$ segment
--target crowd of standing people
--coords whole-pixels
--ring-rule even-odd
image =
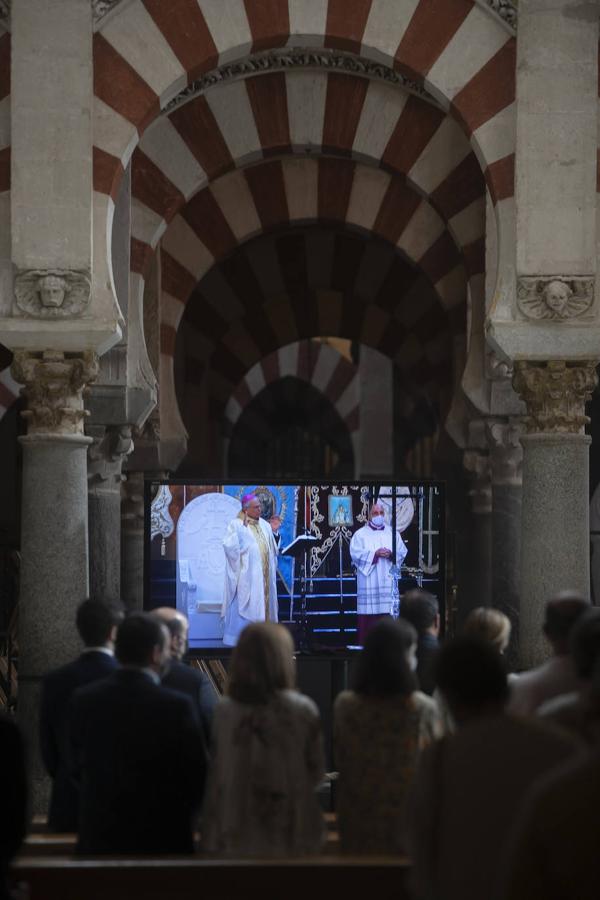
[[[600,787],[600,611],[571,593],[548,602],[544,630],[553,652],[549,660],[534,671],[508,675],[503,654],[510,638],[510,622],[490,607],[472,611],[460,636],[440,644],[438,600],[418,588],[403,597],[400,618],[382,617],[369,629],[354,668],[352,687],[337,696],[333,713],[335,775],[328,774],[318,707],[297,690],[293,640],[284,627],[267,621],[244,628],[230,660],[227,694],[218,702],[206,675],[185,665],[187,619],[171,608],[124,616],[118,607],[88,599],[77,611],[77,626],[85,648],[78,659],[45,677],[39,725],[43,760],[52,781],[48,829],[76,833],[79,854],[187,854],[197,849],[211,856],[267,858],[318,854],[325,834],[318,788],[333,782],[342,852],[354,855],[404,855],[411,861],[414,897],[465,900],[592,897]],[[11,722],[0,720],[0,742],[10,780],[15,829],[0,836],[2,875],[25,830],[23,746]]]

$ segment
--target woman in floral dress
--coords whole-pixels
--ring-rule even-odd
[[[417,636],[414,627],[400,619],[385,618],[380,620],[367,635],[364,648],[358,660],[354,690],[342,692],[336,699],[334,710],[334,749],[339,778],[337,785],[337,804],[341,844],[344,852],[355,854],[396,854],[404,852],[404,826],[405,802],[421,750],[442,733],[436,706],[431,698],[415,689],[416,646]]]

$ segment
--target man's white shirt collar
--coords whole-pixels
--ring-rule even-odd
[[[112,657],[114,656],[114,651],[108,647],[104,646],[99,646],[97,647],[87,647],[83,648],[82,652],[83,654],[88,653],[95,652],[99,652]]]

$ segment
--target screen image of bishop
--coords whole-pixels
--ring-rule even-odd
[[[145,608],[174,605],[188,617],[190,650],[217,653],[235,645],[242,628],[250,621],[278,621],[290,628],[298,649],[313,653],[348,651],[361,645],[365,630],[364,614],[398,614],[403,591],[420,584],[444,602],[443,485],[418,482],[400,485],[214,484],[170,481],[147,484]],[[357,542],[362,544],[361,557],[356,552]]]

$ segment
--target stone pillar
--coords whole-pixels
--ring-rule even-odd
[[[509,617],[512,626],[511,639],[506,658],[512,671],[517,665],[519,656],[518,652],[521,531],[522,482],[522,461],[523,453],[520,441],[522,425],[509,421],[493,420],[487,423],[486,429],[488,441],[491,472],[492,508],[491,540],[492,550],[492,605]]]
[[[23,414],[28,424],[28,434],[20,439],[23,451],[22,499],[21,576],[19,607],[19,685],[18,714],[28,742],[33,810],[38,812],[45,808],[47,782],[39,755],[38,716],[41,678],[47,671],[72,659],[79,647],[74,620],[76,607],[88,594],[88,520],[86,478],[86,455],[91,439],[83,434],[83,388],[98,373],[97,358],[90,352],[75,356],[52,351],[33,353],[17,351],[12,368],[14,378],[23,385],[27,408]]]
[[[520,645],[522,666],[526,668],[539,664],[547,655],[548,649],[541,632],[545,602],[559,590],[573,589],[588,597],[590,576],[589,543],[589,447],[591,440],[584,432],[585,406],[597,382],[594,361],[569,362],[562,360],[552,360],[546,363],[522,361],[515,364],[514,387],[526,403],[528,415],[525,421],[527,433],[523,438],[523,487]]]
[[[121,554],[121,599],[128,610],[143,610],[144,576],[144,473],[139,471],[128,471],[122,486],[123,497],[122,508]]]
[[[461,619],[467,611],[465,606],[470,609],[490,604],[492,591],[491,567],[492,555],[492,494],[490,474],[490,463],[488,454],[478,450],[466,450],[463,456],[463,465],[471,476],[471,485],[469,492],[471,503],[473,527],[472,532],[472,549],[469,562],[469,570],[467,596],[462,604]]]
[[[519,0],[519,17],[517,47],[516,165],[517,233],[516,253],[518,276],[558,275],[568,278],[594,274],[596,267],[596,174],[598,83],[598,9],[596,3],[583,3],[579,0]]]
[[[93,441],[88,450],[88,478],[90,582],[90,596],[103,601],[119,601],[121,594],[121,499],[122,465],[125,458],[133,449],[130,425],[114,427],[94,426],[87,430]]]
[[[360,416],[360,473],[362,477],[376,475],[389,476],[394,470],[394,440],[393,363],[381,353],[361,344],[359,366],[360,392],[359,404]]]

